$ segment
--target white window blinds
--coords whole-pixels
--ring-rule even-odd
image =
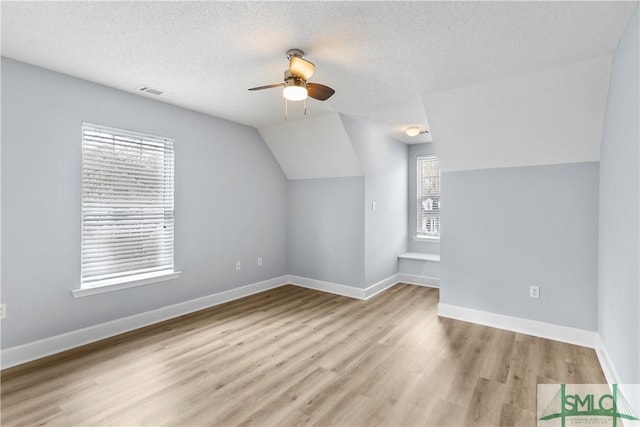
[[[434,156],[417,156],[417,236],[440,237],[440,175],[438,159]]]
[[[82,214],[81,281],[83,288],[99,286],[131,280],[154,273],[173,272],[174,266],[174,143],[172,139],[85,123],[82,126],[83,143],[82,152]]]

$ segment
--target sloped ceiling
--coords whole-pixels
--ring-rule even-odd
[[[428,141],[428,135],[411,139],[402,132],[409,124],[429,128],[421,95],[564,65],[613,54],[636,2],[596,1],[498,2],[412,1],[244,2],[240,1],[110,2],[2,2],[2,55],[130,92],[144,83],[171,93],[160,100],[259,128],[284,122],[284,107],[280,89],[248,93],[249,87],[281,81],[286,64],[285,50],[295,47],[303,49],[318,68],[312,80],[335,87],[336,95],[326,102],[309,101],[307,120],[326,113],[340,113],[374,122],[387,135],[406,142]],[[302,107],[290,105],[291,115],[299,114]]]
[[[433,130],[435,149],[441,164],[441,170],[446,171],[550,164],[599,160],[600,144],[602,136],[612,57],[607,56],[568,65],[424,95],[423,99]]]
[[[289,180],[355,176],[363,176],[363,171],[359,160],[349,137],[338,114],[317,115],[309,118],[285,122],[263,127],[258,130]]]

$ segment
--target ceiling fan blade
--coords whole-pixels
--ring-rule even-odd
[[[321,101],[324,101],[330,98],[335,92],[335,90],[325,85],[316,83],[307,83],[308,96]]]
[[[252,91],[280,87],[284,86],[284,83],[275,83],[273,84],[250,88],[248,90]]]
[[[315,70],[315,65],[312,63],[298,56],[292,56],[290,59],[289,70],[292,75],[299,77],[304,80],[308,80],[313,74]]]

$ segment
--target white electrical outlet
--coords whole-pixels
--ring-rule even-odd
[[[539,286],[532,286],[534,285],[530,286],[530,298],[540,298],[540,290]]]
[[[238,261],[236,263],[236,270],[239,271],[241,270],[241,263],[242,262]]]
[[[0,304],[0,319],[5,319],[6,317],[7,308],[6,310],[6,304]]]
[[[374,200],[371,205],[372,211],[375,211],[376,209],[376,203]]]
[[[263,264],[263,260],[262,257],[258,257],[257,261],[257,265],[260,266],[264,265]]]

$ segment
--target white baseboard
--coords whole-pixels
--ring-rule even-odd
[[[608,384],[618,384],[619,387],[624,397],[631,406],[636,416],[640,413],[640,384],[629,384],[622,380],[617,371],[604,342],[599,335],[598,338],[598,346],[595,350],[600,364]],[[637,424],[631,424],[632,426]]]
[[[633,406],[635,405],[640,413],[640,393],[636,385],[621,384],[615,366],[599,333],[592,331],[558,325],[532,320],[503,315],[456,306],[440,303],[438,307],[438,316],[455,319],[539,337],[587,347],[594,349],[606,380],[608,384],[619,384],[625,396]]]
[[[395,274],[398,282],[416,285],[423,286],[439,288],[439,278],[402,273]]]
[[[364,299],[368,299],[383,292],[398,283],[399,281],[397,278],[398,274],[395,274],[374,284],[364,289]]]
[[[619,384],[619,376],[618,376],[609,354],[604,343],[598,334],[598,342],[595,348],[598,359],[608,384]]]
[[[0,360],[0,367],[4,369],[87,344],[156,323],[285,285],[291,284],[324,292],[365,300],[381,293],[398,283],[406,283],[416,285],[438,287],[439,282],[437,278],[398,273],[365,288],[361,288],[291,275],[282,276],[165,307],[55,336],[2,350]],[[618,385],[619,379],[613,363],[599,334],[595,332],[477,310],[440,303],[437,315],[569,343],[594,348],[608,383]]]
[[[366,288],[361,288],[291,275],[282,276],[180,303],[77,330],[25,344],[4,349],[0,354],[0,368],[4,369],[77,347],[88,344],[123,333],[237,299],[289,284],[353,298],[364,300],[382,292],[400,281],[407,282],[408,280],[399,280],[399,275],[395,274],[377,283]]]
[[[622,393],[637,413],[640,413],[640,386],[636,384],[622,384],[613,362],[601,337],[598,332],[563,326],[532,320],[503,315],[456,306],[440,303],[438,307],[438,315],[444,317],[455,319],[544,338],[587,347],[594,349],[606,380],[608,384],[618,384]]]
[[[290,284],[320,291],[353,298],[364,300],[368,299],[382,292],[398,283],[406,283],[416,285],[434,287],[438,287],[439,279],[431,277],[397,273],[374,284],[364,288],[307,278],[293,275],[288,276]]]
[[[319,280],[302,277],[301,276],[289,275],[288,278],[288,283],[298,286],[310,289],[334,294],[364,300],[365,298],[365,289],[352,286]]]
[[[7,348],[1,351],[0,366],[4,369],[77,347],[156,323],[244,297],[288,284],[288,276],[282,276],[260,282],[255,283],[176,304],[131,316],[77,330],[18,346]]]
[[[353,298],[365,300],[379,294],[398,283],[437,287],[439,280],[435,278],[397,273],[366,288],[361,288],[291,275],[287,275],[248,285],[131,316],[119,319],[2,350],[0,360],[0,367],[4,369],[140,328],[217,305],[289,284]],[[598,333],[589,331],[460,307],[441,303],[437,307],[439,316],[451,318],[531,335],[589,347],[595,349],[606,378],[610,384],[618,383],[618,376],[607,350]]]
[[[599,347],[599,335],[597,332],[563,326],[527,319],[493,313],[440,303],[438,306],[438,316],[460,320],[511,331],[578,345],[596,349]]]

